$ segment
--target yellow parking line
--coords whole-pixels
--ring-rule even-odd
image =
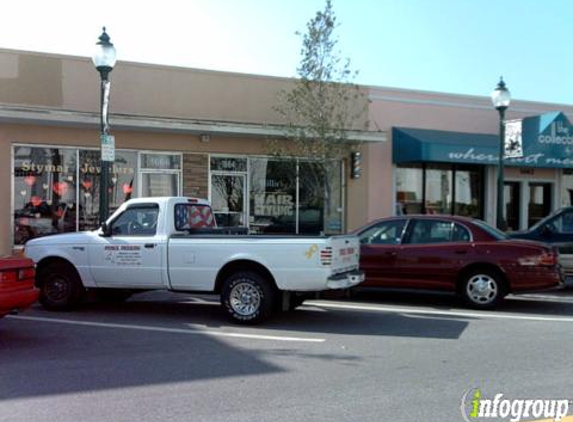
[[[551,418],[549,419],[536,420],[526,421],[522,421],[525,422],[555,422],[555,419]],[[573,422],[573,415],[571,416],[565,416],[564,418],[560,419],[560,422]]]

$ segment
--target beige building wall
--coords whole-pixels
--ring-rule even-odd
[[[251,155],[265,155],[265,138],[277,136],[277,127],[281,122],[274,110],[279,92],[292,86],[292,79],[190,69],[119,61],[111,74],[110,125],[116,140],[116,148],[182,152],[187,163],[201,182],[195,187],[184,180],[185,193],[204,193],[205,175],[196,173],[209,153]],[[100,78],[89,58],[0,50],[0,192],[6,199],[11,193],[10,169],[11,144],[26,143],[99,148],[99,124]],[[404,127],[476,133],[498,133],[499,119],[486,93],[481,97],[376,87],[361,87],[368,93],[370,130],[361,145],[363,156],[363,176],[359,179],[350,179],[347,165],[345,201],[346,228],[352,230],[373,219],[394,214],[394,168],[392,161],[391,128]],[[522,101],[513,101],[507,113],[507,119],[536,115],[550,111],[562,111],[571,118],[573,114],[573,106]],[[9,238],[12,227],[12,216],[7,212],[0,212],[0,234],[3,240]],[[0,243],[0,254],[9,252],[8,241]],[[201,142],[200,138],[203,133],[210,133],[210,143]]]

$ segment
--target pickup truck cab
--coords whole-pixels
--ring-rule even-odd
[[[305,293],[353,287],[365,279],[359,268],[359,240],[353,235],[326,237],[279,236],[247,235],[243,229],[216,227],[214,215],[208,202],[200,199],[182,197],[135,198],[124,203],[98,230],[48,236],[27,241],[24,253],[37,263],[36,283],[40,290],[40,301],[44,307],[54,310],[67,309],[78,303],[87,290],[114,292],[119,296],[125,293],[153,290],[165,290],[185,292],[208,292],[220,295],[221,303],[235,321],[247,323],[263,322],[276,309],[292,309],[303,302]]]

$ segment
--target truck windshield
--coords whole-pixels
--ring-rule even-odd
[[[216,227],[216,223],[210,205],[194,204],[187,204],[176,204],[174,209],[175,217],[174,219],[175,223],[175,229],[179,231],[188,230],[196,228],[207,228]]]

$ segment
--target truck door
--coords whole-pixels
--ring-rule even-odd
[[[91,272],[97,287],[117,287],[148,288],[163,287],[162,273],[165,242],[162,236],[157,233],[157,227],[159,211],[158,203],[136,204],[129,207],[110,223],[110,236],[101,236],[90,246],[89,255]]]

